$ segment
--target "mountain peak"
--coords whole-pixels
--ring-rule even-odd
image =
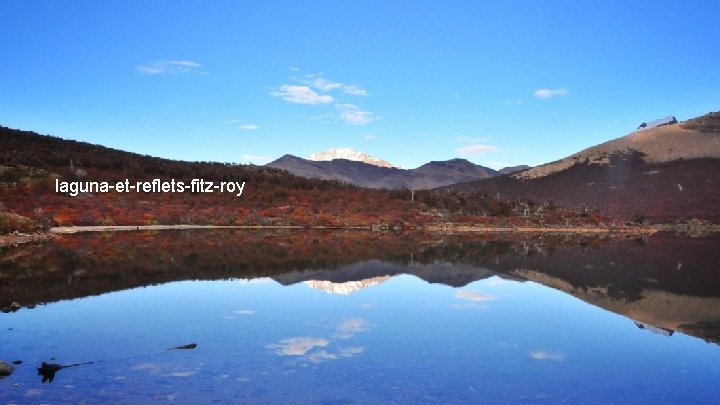
[[[345,159],[354,161],[358,161],[380,167],[389,167],[387,168],[398,167],[386,161],[372,156],[366,153],[360,152],[348,147],[342,148],[332,148],[326,151],[313,153],[308,158],[308,160],[317,161],[330,161],[336,159]]]

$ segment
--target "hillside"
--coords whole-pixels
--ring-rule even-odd
[[[628,154],[639,152],[644,163],[651,164],[665,163],[681,160],[708,158],[720,159],[720,138],[718,130],[720,119],[720,113],[712,113],[705,116],[686,121],[680,124],[662,126],[644,130],[636,131],[628,135],[589,148],[558,161],[538,166],[514,175],[520,179],[531,179],[546,176],[566,169],[577,164],[586,164],[609,165],[609,156],[615,154]],[[705,124],[699,126],[700,121]]]
[[[720,223],[720,131],[720,114],[712,113],[683,123],[634,132],[628,135],[587,149],[560,160],[506,176],[452,186],[448,190],[463,190],[498,195],[504,198],[526,198],[536,201],[550,201],[565,207],[580,209],[598,209],[602,214],[625,220],[648,220],[658,222],[696,218]]]
[[[312,180],[292,175],[280,170],[267,167],[206,162],[182,162],[140,155],[89,144],[0,127],[0,211],[28,218],[45,227],[57,225],[101,225],[174,224],[178,223],[242,225],[366,225],[372,223],[391,223],[409,221],[428,209],[380,191],[364,190],[335,181]],[[229,193],[188,191],[183,193],[139,192],[81,193],[77,196],[56,192],[55,180],[68,181],[148,181],[155,179],[184,180],[188,185],[194,178],[209,181],[238,181],[246,184],[241,197]]]
[[[597,223],[597,219],[559,209],[536,218],[521,215],[523,206],[529,203],[494,198],[473,192],[445,193],[363,189],[342,182],[303,178],[275,168],[223,163],[177,161],[140,155],[81,142],[0,127],[0,234],[17,230],[25,232],[40,228],[76,225],[134,225],[181,224],[214,225],[373,227],[377,229],[421,228],[424,224],[459,221],[488,224],[496,223],[526,225],[537,224],[538,218],[548,223],[570,217],[578,223]],[[187,188],[182,192],[162,192],[158,189],[142,192],[92,190],[76,193],[58,188],[59,183],[104,183],[172,182],[184,182]],[[384,168],[346,160],[315,162],[301,160],[313,164],[345,166],[350,173],[359,164],[364,176],[372,177],[367,170],[369,165],[375,171],[396,171],[401,176],[412,176],[408,172],[393,168]],[[190,183],[202,180],[217,185],[223,182],[243,183],[242,194],[188,188]]]

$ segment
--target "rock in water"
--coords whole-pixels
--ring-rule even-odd
[[[166,350],[190,350],[196,348],[198,345],[196,343],[192,343],[190,344],[184,345],[168,349]]]
[[[10,364],[3,361],[0,361],[0,379],[5,378],[11,375],[14,371],[14,367]]]

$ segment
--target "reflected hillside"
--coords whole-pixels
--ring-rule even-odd
[[[522,281],[533,281],[562,291],[594,305],[631,318],[648,331],[679,331],[720,343],[720,240],[717,236],[691,239],[662,234],[645,239],[556,236],[552,237],[504,236],[507,240],[493,241],[499,235],[443,236],[357,232],[272,232],[216,231],[172,231],[152,233],[120,232],[100,234],[63,235],[52,241],[37,245],[26,245],[0,251],[0,304],[5,312],[41,304],[174,281],[270,277],[285,286],[305,282],[311,287],[335,294],[348,294],[378,285],[395,275],[410,274],[429,282],[458,287],[493,276]]]

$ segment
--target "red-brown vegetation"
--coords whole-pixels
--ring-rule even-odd
[[[538,204],[525,200],[505,200],[475,192],[417,191],[413,202],[409,190],[378,190],[364,189],[334,181],[324,181],[301,178],[273,168],[222,163],[176,161],[139,155],[89,144],[0,127],[0,199],[10,211],[30,219],[44,229],[51,226],[188,224],[209,225],[280,225],[349,227],[379,225],[383,227],[409,228],[445,221],[467,221],[473,223],[540,225],[552,222],[561,224],[568,221],[584,224],[601,221],[557,208],[549,204]],[[56,179],[64,181],[106,181],[114,183],[128,179],[132,182],[157,180],[190,182],[194,179],[246,182],[241,198],[229,193],[150,193],[132,192],[82,193],[76,196],[56,192]]]

